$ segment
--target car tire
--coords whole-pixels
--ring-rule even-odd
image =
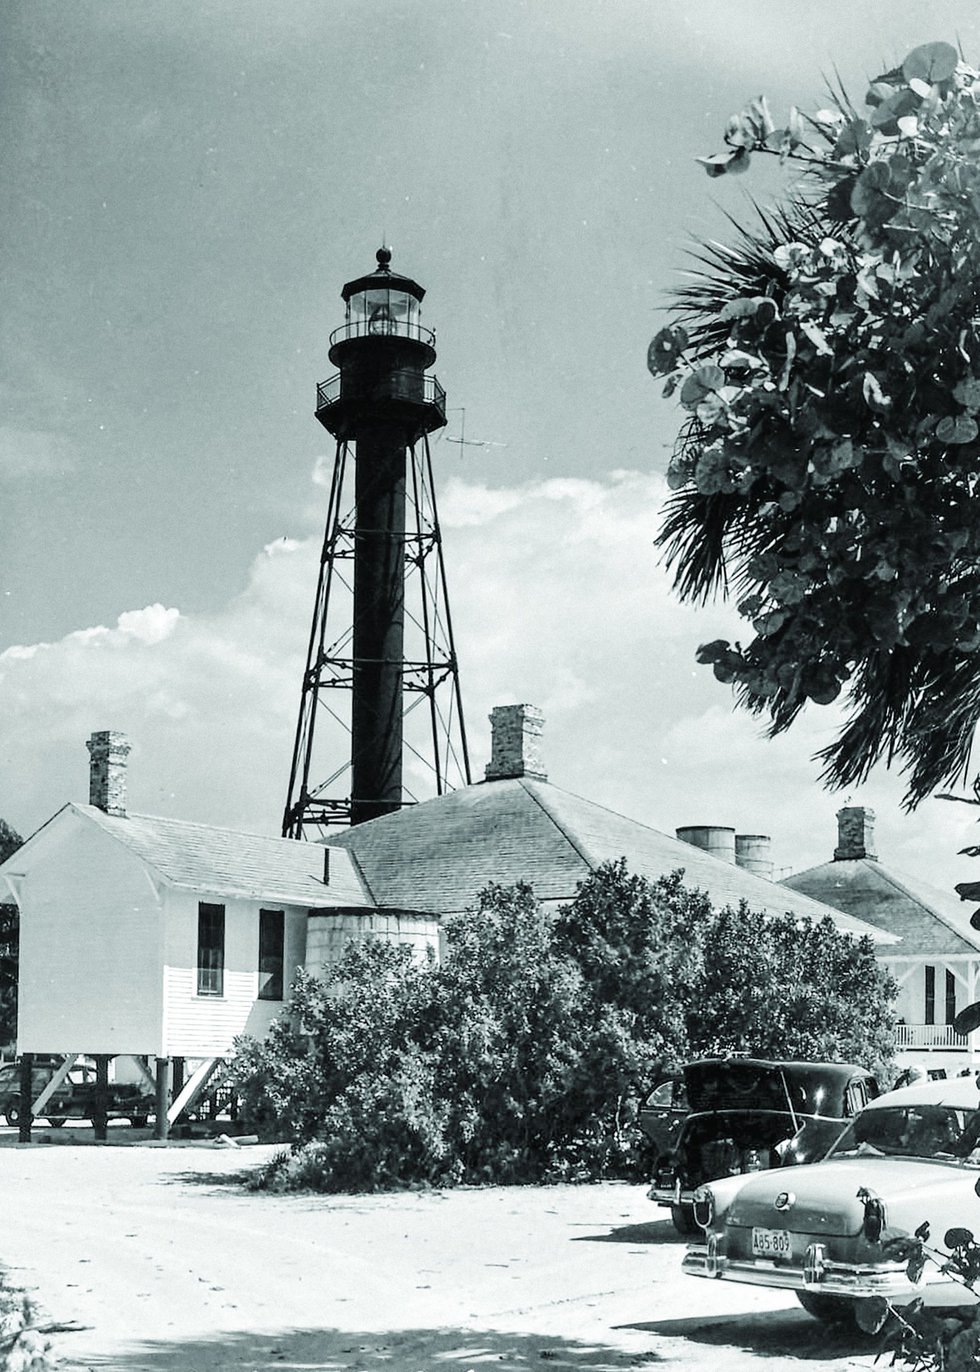
[[[132,1128],[142,1129],[146,1127],[148,1123],[148,1115],[136,1115],[129,1118]]]
[[[799,1290],[795,1293],[800,1304],[808,1314],[825,1324],[835,1324],[854,1323],[855,1302],[847,1297],[820,1294]]]
[[[5,1117],[7,1124],[13,1127],[18,1127],[21,1122],[22,1112],[20,1106],[15,1104],[10,1104],[5,1111]]]
[[[670,1208],[672,1221],[677,1233],[685,1237],[690,1237],[700,1233],[699,1227],[694,1220],[693,1207],[677,1203],[673,1203]]]
[[[48,1122],[51,1127],[55,1128],[59,1128],[63,1127],[66,1121],[66,1117],[62,1116],[56,1117],[48,1117]]]

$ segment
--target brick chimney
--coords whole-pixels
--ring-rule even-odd
[[[86,745],[90,754],[90,770],[89,803],[111,815],[126,816],[126,762],[131,746],[124,733],[116,731],[99,731],[92,734]]]
[[[491,759],[484,770],[487,781],[524,777],[540,780],[548,780],[539,752],[539,745],[545,718],[537,707],[527,704],[494,707],[489,717],[491,725]]]
[[[854,806],[843,808],[837,812],[838,830],[838,845],[834,852],[834,861],[861,859],[877,860],[874,833],[875,812],[870,808]]]

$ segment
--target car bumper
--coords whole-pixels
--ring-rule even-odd
[[[678,1186],[664,1186],[652,1185],[647,1193],[647,1198],[663,1206],[678,1205],[692,1205],[694,1192],[691,1188],[683,1189]]]
[[[804,1266],[765,1259],[731,1258],[720,1252],[712,1234],[706,1243],[689,1244],[681,1269],[689,1275],[721,1279],[776,1288],[854,1298],[881,1296],[891,1301],[906,1302],[921,1292],[921,1286],[913,1285],[908,1279],[906,1262],[866,1264],[848,1264],[831,1261],[822,1253],[822,1244],[811,1245]]]

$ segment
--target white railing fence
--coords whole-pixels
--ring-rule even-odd
[[[901,1049],[929,1049],[966,1050],[969,1046],[969,1036],[957,1033],[949,1024],[899,1024],[896,1028],[896,1046]]]

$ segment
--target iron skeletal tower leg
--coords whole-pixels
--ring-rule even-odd
[[[436,795],[471,780],[428,439],[429,432],[445,424],[445,392],[426,370],[435,358],[433,336],[417,322],[422,287],[388,270],[389,252],[380,251],[377,271],[344,287],[348,322],[332,335],[330,355],[341,371],[318,388],[317,417],[338,440],[283,826],[283,835],[300,838],[333,823],[360,823],[399,808],[415,792],[404,784],[403,760],[408,750],[416,773],[423,764]],[[330,770],[321,766],[320,721],[349,730],[349,743],[333,728],[334,745]],[[405,721],[424,700],[428,703],[424,729],[410,727]],[[338,796],[334,790],[349,771],[350,793]],[[349,503],[351,442],[353,446],[353,507]],[[349,695],[349,714],[341,700]]]

